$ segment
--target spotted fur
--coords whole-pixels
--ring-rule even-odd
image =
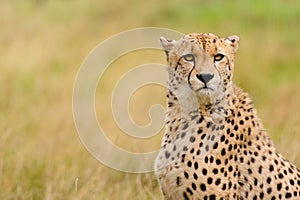
[[[163,137],[162,146],[155,163],[155,170],[165,199],[218,199],[222,200],[229,199],[300,199],[300,171],[277,151],[258,117],[252,101],[246,93],[232,83],[232,79],[234,67],[234,55],[238,49],[239,41],[239,36],[232,36],[225,38],[220,38],[212,33],[207,34],[191,33],[176,41],[161,38],[161,43],[167,55],[169,79],[168,84],[166,123],[166,131]]]

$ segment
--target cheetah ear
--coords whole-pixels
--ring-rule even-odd
[[[233,36],[226,37],[224,41],[226,41],[224,42],[232,47],[232,53],[236,53],[238,49],[239,45],[239,41],[240,41],[239,37],[236,35],[231,35]]]
[[[158,38],[160,39],[160,43],[163,48],[163,49],[166,53],[167,54],[172,50],[176,42],[175,40],[165,39],[167,38],[162,37]]]

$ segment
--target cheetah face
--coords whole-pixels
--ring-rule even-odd
[[[169,86],[171,90],[175,90],[175,94],[178,88],[185,88],[185,93],[188,91],[193,92],[201,102],[209,103],[213,103],[224,97],[225,91],[232,85],[232,76],[234,64],[233,61],[234,53],[237,51],[239,43],[239,36],[232,36],[225,38],[220,38],[212,33],[206,34],[193,33],[185,36],[181,39],[177,41],[172,40],[168,40],[162,37],[160,38],[161,44],[167,54],[169,78]]]

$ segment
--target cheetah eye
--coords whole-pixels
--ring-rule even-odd
[[[219,61],[221,61],[224,57],[224,55],[219,53],[215,55],[214,58],[214,62]]]
[[[188,62],[190,62],[194,61],[194,55],[190,54],[187,54],[183,56],[183,59]]]

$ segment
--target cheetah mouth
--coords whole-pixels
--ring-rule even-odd
[[[205,86],[203,87],[202,87],[196,90],[196,92],[210,92],[214,91],[212,88]]]

